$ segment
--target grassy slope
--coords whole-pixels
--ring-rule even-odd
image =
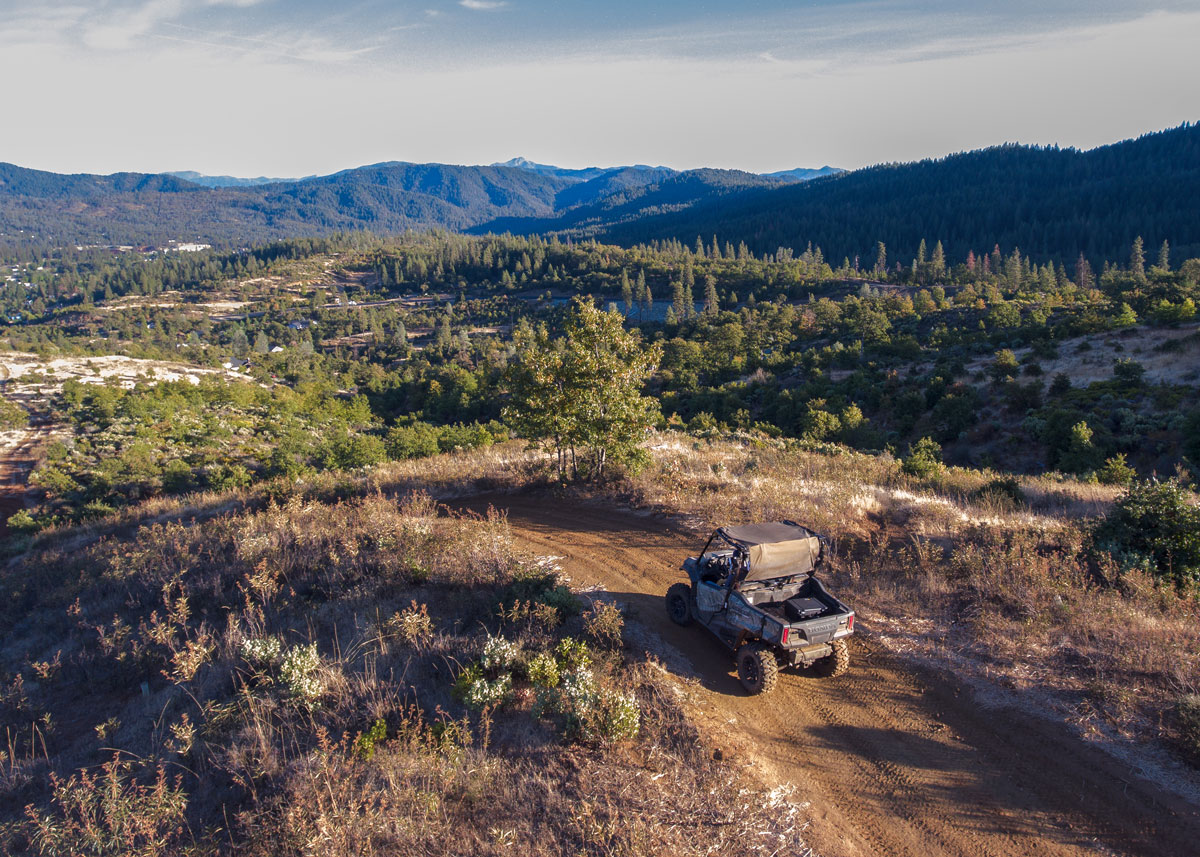
[[[248,853],[252,854],[505,853],[518,842],[528,854],[688,852],[698,831],[717,853],[748,854],[801,849],[796,808],[753,791],[727,763],[716,762],[682,712],[662,668],[602,633],[595,616],[535,607],[546,585],[531,558],[515,556],[503,521],[448,518],[410,489],[461,490],[489,473],[519,480],[528,457],[511,449],[398,465],[359,477],[323,476],[306,485],[153,500],[87,526],[48,531],[22,545],[3,575],[1,730],[7,739],[0,769],[0,851],[17,854],[89,842],[101,854]],[[602,693],[632,694],[640,706],[640,730],[633,741],[580,738],[566,715],[531,716],[537,695],[518,666],[515,689],[503,707],[489,711],[468,710],[450,688],[464,667],[479,658],[489,632],[520,644],[523,663],[567,637],[589,640],[595,683]],[[286,657],[256,664],[244,643],[274,637],[285,652],[315,642],[319,658],[308,673],[309,691],[289,676]],[[374,743],[357,740],[381,720],[386,737]]]

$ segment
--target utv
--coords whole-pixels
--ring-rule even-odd
[[[723,528],[715,531],[698,557],[689,557],[682,566],[691,582],[671,585],[666,595],[666,608],[673,622],[685,626],[697,620],[734,651],[740,681],[750,694],[768,693],[775,687],[781,667],[811,668],[828,677],[844,674],[849,666],[848,638],[853,632],[855,613],[826,590],[813,573],[825,560],[825,540],[808,529],[790,521]]]

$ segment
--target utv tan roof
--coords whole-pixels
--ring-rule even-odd
[[[791,521],[781,521],[735,527],[719,528],[716,533],[726,541],[744,550],[748,556],[749,568],[741,582],[758,581],[813,572],[820,557],[821,546],[819,537],[810,530]]]

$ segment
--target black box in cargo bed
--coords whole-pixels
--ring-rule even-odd
[[[794,597],[784,602],[785,613],[790,621],[801,621],[817,617],[827,610],[826,605],[816,598],[806,597]]]

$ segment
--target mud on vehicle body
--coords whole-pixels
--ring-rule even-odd
[[[853,633],[855,613],[831,594],[814,575],[825,560],[825,539],[791,520],[715,530],[699,556],[688,558],[682,567],[691,582],[671,585],[665,598],[669,617],[680,626],[700,622],[735,653],[740,682],[752,694],[772,691],[781,669],[813,669],[826,676],[842,675],[849,667],[848,637]]]

